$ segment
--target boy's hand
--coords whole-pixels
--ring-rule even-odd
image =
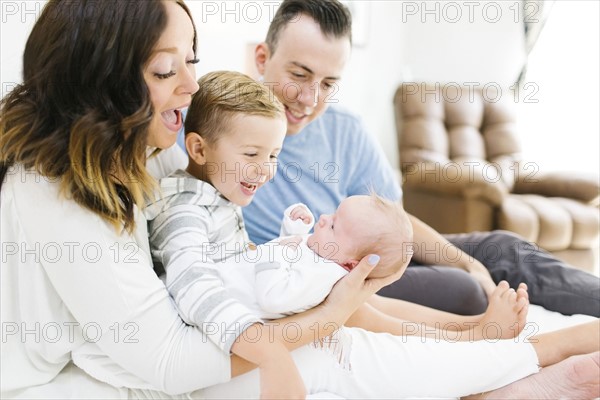
[[[285,349],[272,357],[259,366],[260,377],[261,399],[305,399],[306,395],[306,390],[303,381],[289,352]]]
[[[306,224],[308,225],[308,224],[312,223],[312,216],[308,210],[303,206],[300,205],[296,207],[291,211],[290,216],[291,220],[294,221],[300,219]]]
[[[260,377],[261,399],[304,399],[306,395],[306,389],[290,353],[283,342],[272,338],[272,334],[268,327],[260,323],[256,323],[247,329],[257,330],[258,337],[253,330],[252,335],[253,340],[249,340],[245,335],[240,335],[231,348],[231,352],[258,366]]]

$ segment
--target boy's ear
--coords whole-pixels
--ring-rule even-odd
[[[255,49],[255,61],[257,69],[260,75],[263,75],[265,70],[265,64],[270,57],[270,50],[268,46],[265,42],[262,42],[257,45]]]
[[[185,144],[187,152],[189,156],[196,164],[200,165],[204,165],[206,162],[206,158],[205,154],[207,145],[205,139],[201,137],[198,133],[194,132],[188,132],[185,137]]]
[[[359,260],[351,259],[341,263],[341,265],[342,267],[349,271],[353,270],[359,263],[360,262]]]

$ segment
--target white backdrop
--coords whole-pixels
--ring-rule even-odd
[[[511,85],[517,76],[524,58],[522,21],[525,16],[521,13],[519,0],[485,1],[375,1],[352,1],[352,6],[358,13],[355,17],[355,35],[359,45],[355,48],[336,99],[343,105],[360,114],[373,135],[378,139],[391,163],[397,165],[397,148],[392,107],[393,94],[399,82],[426,80],[443,84],[448,82]],[[518,100],[525,156],[550,169],[569,169],[595,171],[599,169],[598,85],[599,23],[598,1],[559,1],[539,42],[540,49],[547,40],[546,51],[531,65],[527,80],[539,88],[533,98],[537,103],[524,102],[526,90]],[[188,0],[198,28],[200,62],[197,66],[198,75],[217,69],[233,69],[251,73],[248,66],[249,50],[253,44],[263,39],[277,1],[222,1]],[[45,1],[13,1],[1,0],[0,48],[2,95],[21,80],[20,58],[28,33]],[[551,24],[557,24],[560,28],[545,37]]]

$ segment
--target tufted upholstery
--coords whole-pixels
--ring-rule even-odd
[[[481,89],[452,85],[405,83],[398,88],[394,100],[401,169],[403,175],[404,205],[407,210],[442,233],[451,233],[503,229],[515,232],[575,266],[592,271],[598,268],[598,254],[600,217],[598,207],[600,188],[597,176],[575,176],[565,173],[543,174],[535,163],[522,160],[515,118],[515,105],[510,92],[490,85]]]

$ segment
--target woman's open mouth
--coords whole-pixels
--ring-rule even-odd
[[[161,115],[163,122],[168,129],[174,132],[178,132],[181,128],[183,124],[182,114],[180,109],[169,110],[161,113]]]

